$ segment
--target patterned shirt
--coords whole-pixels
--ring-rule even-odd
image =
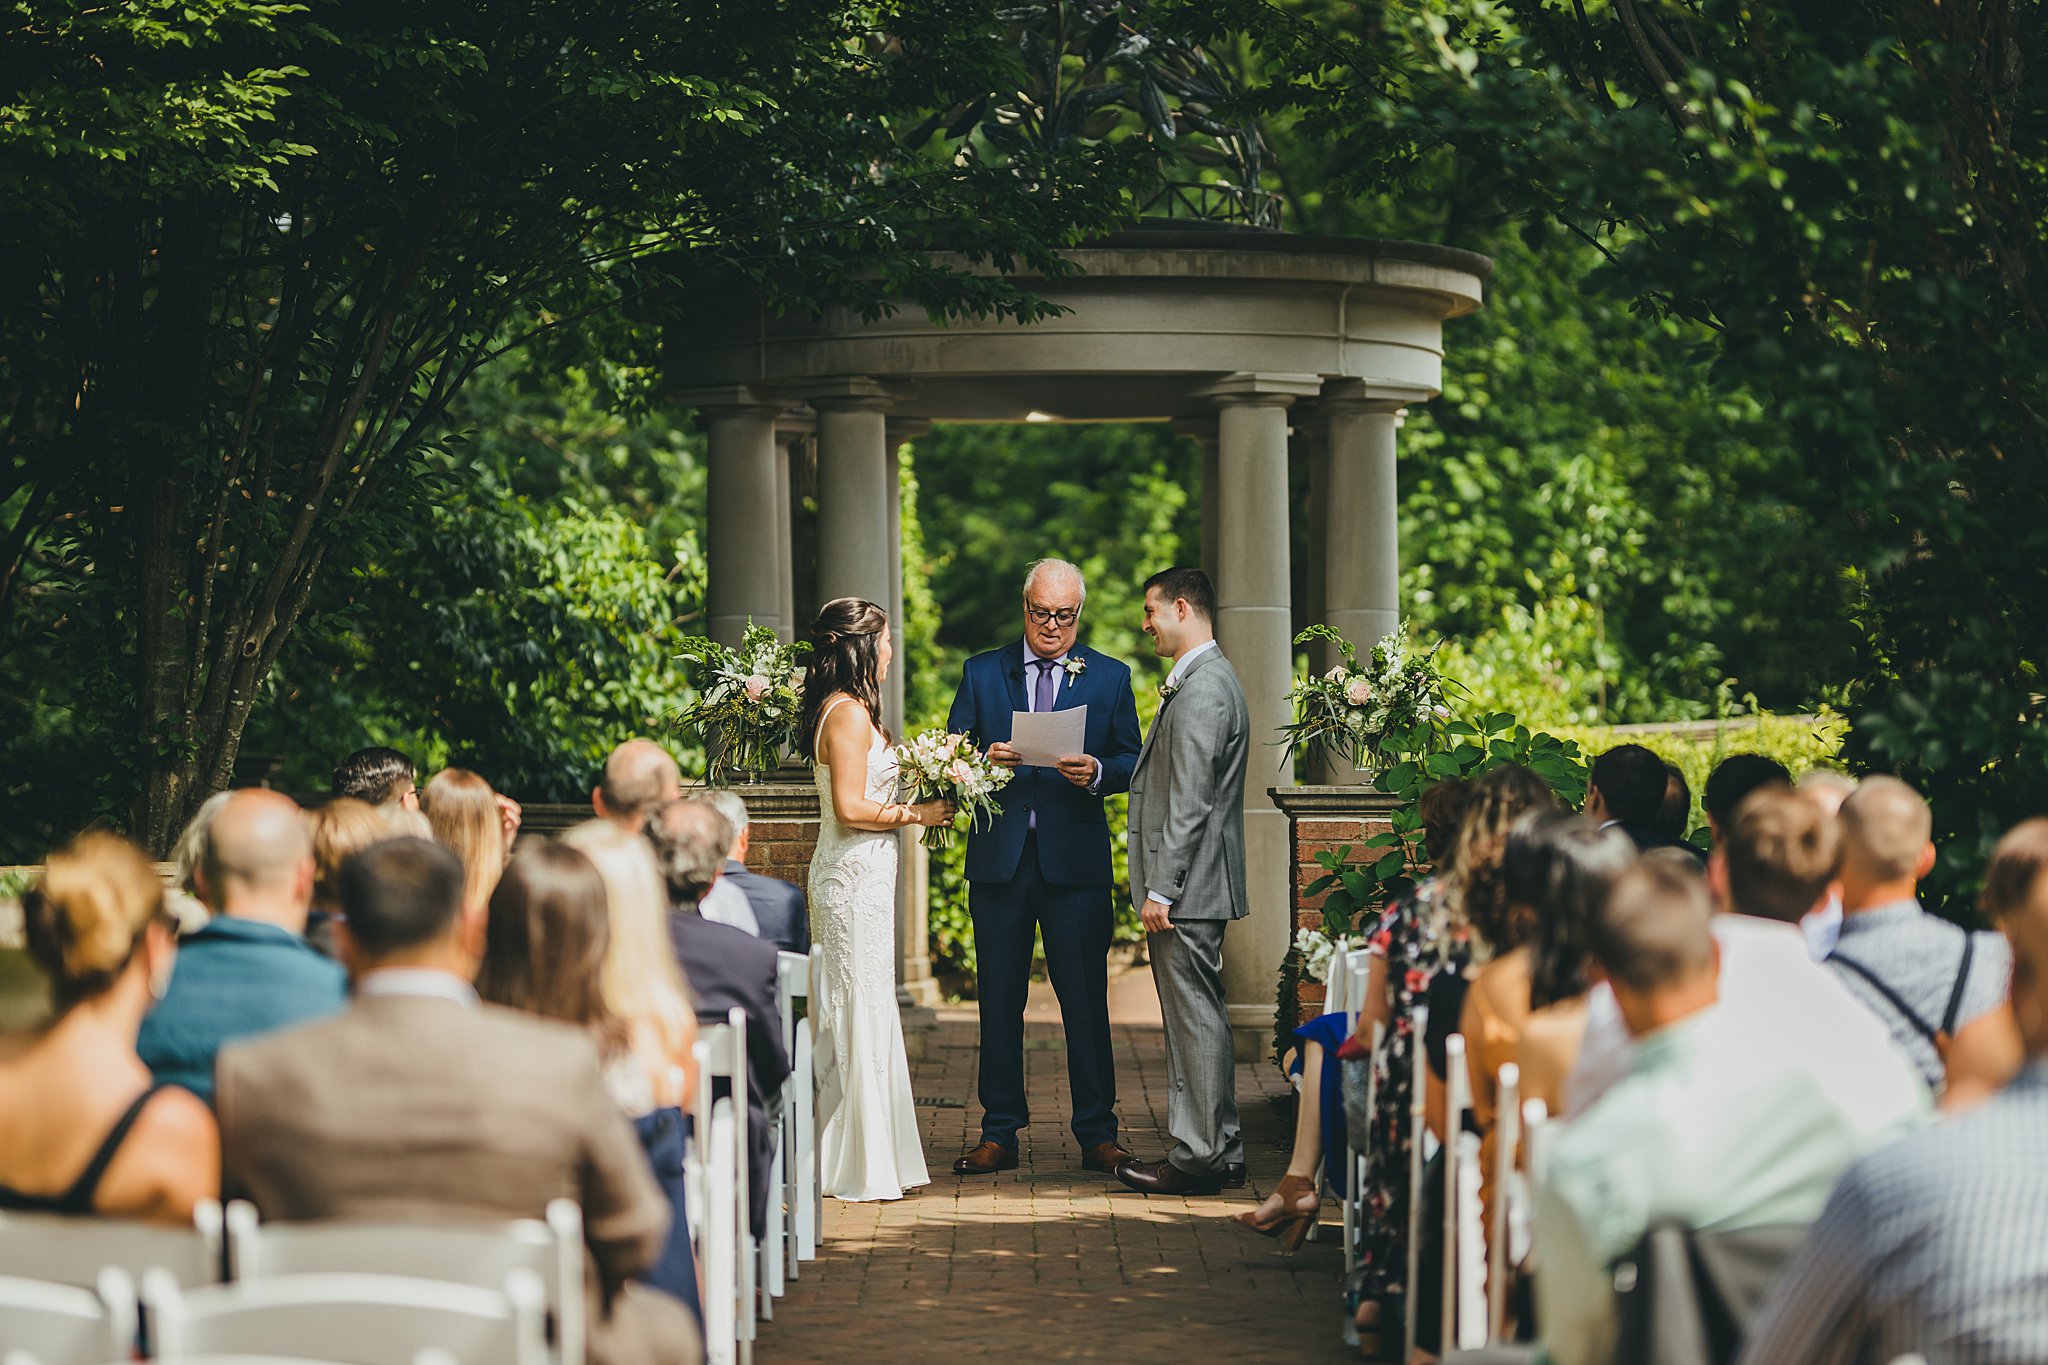
[[[2048,1058],[2036,1057],[2006,1091],[1973,1110],[1864,1157],[1842,1179],[1804,1247],[1787,1268],[1757,1319],[1740,1365],[1849,1365],[1853,1362],[1886,1362],[1915,1351],[1933,1365],[2038,1365],[2048,1364],[2048,1159]]]
[[[1945,1068],[1932,1040],[1859,972],[1842,965],[1846,958],[1872,973],[1931,1029],[1940,1027],[1961,968],[1966,931],[1922,909],[1918,902],[1910,900],[1845,915],[1829,963],[1844,986],[1882,1021],[1937,1095],[1945,1086]],[[1999,933],[1979,931],[1971,935],[1975,946],[1954,1023],[1958,1029],[2005,1002],[2011,963],[2010,943]]]

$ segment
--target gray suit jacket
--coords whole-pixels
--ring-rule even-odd
[[[654,1263],[668,1228],[671,1213],[639,1141],[607,1092],[595,1047],[583,1031],[488,1004],[469,1009],[435,997],[376,997],[356,1000],[344,1014],[221,1051],[217,1072],[216,1104],[221,1130],[224,1195],[251,1199],[263,1217],[276,1220],[491,1221],[541,1217],[549,1200],[564,1196],[580,1203],[591,1260],[611,1308],[592,1317],[591,1353],[605,1363],[695,1360],[699,1350],[686,1310],[663,1295],[624,1282]]]
[[[1248,914],[1242,804],[1251,726],[1244,694],[1232,666],[1216,648],[1191,661],[1175,694],[1163,703],[1137,763],[1131,783],[1129,861],[1132,903],[1139,906],[1153,892],[1172,901],[1174,920],[1235,920]]]

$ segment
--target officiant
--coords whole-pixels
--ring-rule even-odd
[[[1040,938],[1064,1025],[1074,1133],[1084,1170],[1111,1173],[1129,1154],[1119,1140],[1107,999],[1107,964],[1115,906],[1106,796],[1127,791],[1142,743],[1129,665],[1076,642],[1087,589],[1079,568],[1063,560],[1045,559],[1030,565],[1023,587],[1023,639],[968,659],[948,720],[949,730],[969,734],[1015,776],[998,796],[1004,811],[992,824],[968,834],[966,865],[978,966],[981,1043],[979,1098],[984,1112],[979,1143],[953,1164],[956,1175],[984,1175],[1017,1167],[1018,1133],[1029,1123],[1024,1064],[1024,1017],[1035,937]],[[1031,754],[1013,744],[1015,716],[1086,709],[1078,753]]]

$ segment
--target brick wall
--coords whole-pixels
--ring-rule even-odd
[[[1308,786],[1274,789],[1272,796],[1291,821],[1293,874],[1292,903],[1295,928],[1321,928],[1322,905],[1328,894],[1307,895],[1306,888],[1325,874],[1315,857],[1351,845],[1354,861],[1368,838],[1391,829],[1390,816],[1396,804],[1394,797],[1359,786]],[[1322,1011],[1324,984],[1303,978],[1296,991],[1301,1018],[1311,1018]]]
[[[771,781],[732,788],[747,803],[751,830],[750,869],[804,886],[807,881],[809,864],[818,838],[819,812],[817,791],[807,772],[800,781]],[[522,831],[551,836],[593,816],[589,804],[526,804]],[[685,792],[703,789],[697,784],[690,784]]]

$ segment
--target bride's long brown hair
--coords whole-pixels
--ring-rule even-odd
[[[865,706],[876,728],[888,739],[888,731],[881,725],[879,681],[879,641],[888,628],[888,614],[879,606],[862,598],[844,597],[824,604],[808,634],[813,647],[806,671],[798,741],[804,755],[815,760],[818,727],[827,699],[841,691]]]

